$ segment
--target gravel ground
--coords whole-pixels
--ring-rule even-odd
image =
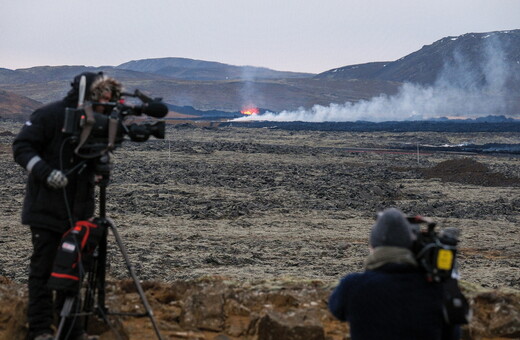
[[[108,190],[107,214],[116,223],[140,279],[170,281],[216,275],[242,280],[288,277],[334,281],[349,272],[362,270],[364,256],[368,255],[367,238],[376,212],[390,206],[398,207],[407,213],[432,217],[442,227],[458,227],[461,231],[459,262],[462,279],[488,287],[520,287],[520,176],[517,157],[436,152],[421,153],[387,150],[374,152],[370,150],[354,151],[348,148],[386,148],[405,142],[423,144],[473,142],[520,142],[519,136],[512,133],[372,133],[289,131],[270,129],[169,127],[166,140],[150,140],[144,143],[125,142],[114,154],[115,167]],[[1,204],[0,275],[25,283],[31,249],[29,229],[19,223],[26,175],[12,160],[10,145],[21,124],[3,123],[0,127]],[[116,278],[126,278],[127,272],[113,238],[109,236],[110,275]]]

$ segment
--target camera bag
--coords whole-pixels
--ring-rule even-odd
[[[98,218],[91,221],[83,220],[77,221],[74,227],[68,230],[63,236],[55,258],[51,275],[48,281],[48,287],[55,290],[67,291],[72,293],[78,291],[82,280],[86,271],[84,267],[99,243],[106,229],[106,225],[99,222]]]

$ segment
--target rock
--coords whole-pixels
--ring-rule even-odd
[[[9,316],[7,321],[6,334],[6,339],[23,339],[27,331],[27,327],[25,323],[27,307],[25,301],[18,301],[13,304],[6,304],[5,306],[9,308],[9,312],[5,314],[3,310],[0,314]]]
[[[306,340],[310,339],[319,340],[325,339],[325,335],[323,327],[318,320],[312,318],[308,319],[305,312],[293,312],[286,314],[279,313],[274,311],[268,311],[260,320],[258,326],[258,340],[275,340],[279,339],[290,340]]]
[[[213,338],[212,340],[232,340],[231,338],[225,335],[221,335],[223,334],[219,335]]]
[[[119,318],[110,317],[110,325],[107,325],[102,319],[95,317],[90,317],[89,319],[87,332],[92,335],[99,335],[99,340],[130,340],[130,336],[127,329]]]
[[[254,282],[237,282],[218,277],[208,277],[196,280],[177,281],[170,284],[146,281],[142,284],[164,338],[257,340],[280,339],[288,340],[305,339],[348,339],[348,324],[336,320],[327,310],[327,299],[333,287],[318,281],[298,281],[283,279]],[[461,287],[471,304],[474,316],[469,325],[463,326],[463,339],[518,339],[520,335],[520,292],[512,289],[488,289],[463,281]],[[27,287],[0,277],[0,339],[23,340],[27,335],[26,321]],[[123,310],[130,312],[142,311],[142,302],[128,281],[110,281],[107,298],[111,303],[108,309],[112,312]],[[122,319],[114,319],[120,339],[155,339],[156,337],[149,318],[126,317]],[[92,318],[89,322],[89,333],[100,334],[102,340],[118,339],[103,323]]]
[[[191,295],[188,295],[184,302],[184,309],[180,319],[182,326],[188,329],[198,329],[214,331],[222,331],[224,328],[224,304],[225,302],[222,290],[219,285],[203,287],[201,290],[195,289],[193,290]]]
[[[247,334],[251,324],[251,320],[249,316],[243,317],[238,317],[234,316],[236,317],[228,317],[226,321],[226,333],[234,337],[239,337]]]
[[[27,303],[27,293],[24,286],[10,282],[7,278],[0,277],[0,339],[25,339],[27,331],[26,321]]]
[[[472,306],[474,314],[470,327],[475,333],[479,333],[483,336],[507,338],[516,339],[520,338],[520,293],[513,291],[501,292],[497,290],[481,292],[472,298]]]

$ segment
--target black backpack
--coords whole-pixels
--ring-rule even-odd
[[[106,224],[99,219],[95,219],[91,221],[83,220],[77,221],[74,227],[68,230],[63,236],[54,261],[53,270],[48,281],[48,288],[55,290],[60,290],[74,293],[78,291],[81,283],[86,271],[85,267],[103,236],[106,230]]]

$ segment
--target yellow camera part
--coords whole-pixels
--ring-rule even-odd
[[[441,270],[451,270],[453,265],[453,261],[454,255],[452,250],[444,249],[439,249],[437,256],[437,268]]]

